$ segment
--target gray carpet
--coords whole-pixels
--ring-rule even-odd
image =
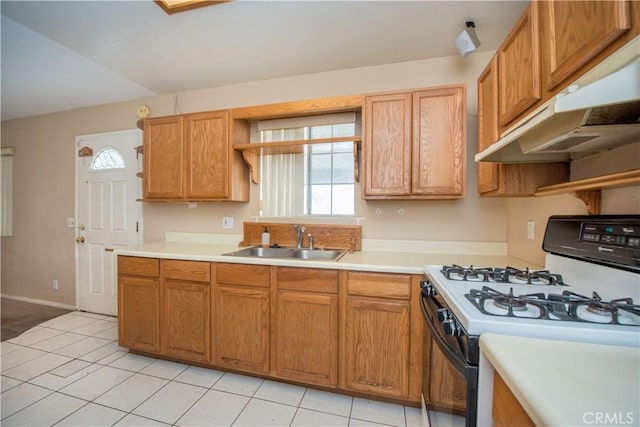
[[[43,305],[24,302],[6,298],[1,298],[1,324],[1,342],[15,337],[37,325],[51,319],[70,312],[70,310]]]

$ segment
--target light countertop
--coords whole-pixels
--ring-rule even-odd
[[[492,244],[485,244],[458,242],[454,244],[450,242],[431,242],[427,245],[410,246],[402,242],[390,241],[385,250],[380,250],[380,245],[370,244],[370,250],[363,243],[363,250],[345,254],[339,261],[322,261],[226,256],[222,254],[239,250],[238,244],[224,243],[210,243],[163,240],[130,247],[114,249],[117,255],[221,262],[323,268],[411,274],[422,274],[425,265],[454,264],[484,266],[506,266],[538,268],[518,259],[498,254],[492,254]],[[465,253],[465,247],[469,247],[469,253]]]
[[[483,353],[505,382],[535,424],[543,426],[635,425],[640,425],[640,348],[626,347],[537,339],[487,333],[480,336],[480,346]]]

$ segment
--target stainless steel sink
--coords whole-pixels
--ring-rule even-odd
[[[346,252],[346,250],[338,249],[319,249],[297,248],[279,248],[249,247],[238,251],[222,254],[225,256],[251,257],[266,258],[298,259],[303,260],[328,261],[338,261]]]
[[[292,254],[292,258],[302,259],[309,260],[336,260],[340,258],[345,252],[344,250],[320,249],[295,249]]]

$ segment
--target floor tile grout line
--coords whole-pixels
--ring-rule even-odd
[[[51,392],[39,399],[24,407],[19,410],[8,415],[3,418],[0,419],[0,423],[10,417],[32,406],[42,400],[46,398],[55,393],[56,392]],[[45,389],[45,390],[50,391],[49,389]],[[32,386],[34,385],[32,384],[28,384]]]

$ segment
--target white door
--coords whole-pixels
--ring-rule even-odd
[[[142,241],[141,204],[135,200],[141,196],[142,181],[136,175],[143,160],[138,158],[136,147],[142,145],[142,133],[138,130],[126,131],[77,137],[76,179],[77,209],[76,221],[77,277],[76,289],[79,309],[90,312],[112,315],[117,315],[117,297],[116,258],[112,252],[114,248],[138,244]]]

